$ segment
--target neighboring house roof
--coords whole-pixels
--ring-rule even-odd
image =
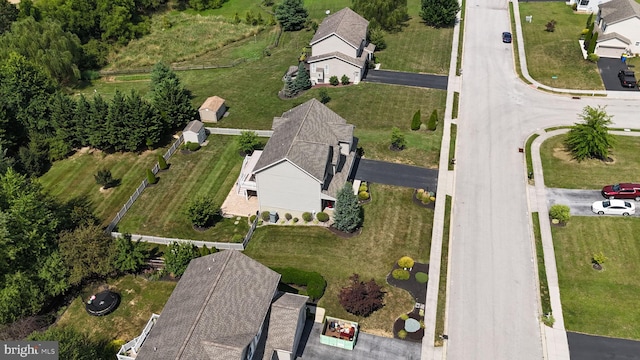
[[[200,132],[204,126],[203,122],[202,122],[198,120],[194,120],[190,122],[189,122],[182,132],[185,132],[190,131],[196,133]]]
[[[263,360],[270,360],[274,351],[279,350],[295,353],[296,349],[293,348],[295,341],[301,309],[305,308],[309,297],[288,293],[284,293],[272,304]]]
[[[225,100],[217,96],[213,96],[206,99],[199,109],[199,110],[203,110],[207,109],[210,111],[215,111],[217,112],[220,107],[224,105],[225,101]]]
[[[318,55],[307,58],[307,63],[311,64],[312,63],[333,58],[337,58],[353,65],[360,68],[364,67],[366,63],[366,56],[361,56],[357,59],[339,52],[331,52],[324,54]]]
[[[613,33],[599,34],[597,41],[599,44],[608,40],[617,39],[623,42],[628,45],[631,45],[632,42],[627,37],[623,36],[616,32],[611,32]]]
[[[626,20],[630,18],[636,17],[640,18],[640,5],[634,0],[613,0],[599,5],[601,19],[602,18],[606,24],[611,24]]]
[[[192,260],[167,302],[157,322],[150,332],[137,356],[137,360],[200,359],[221,360],[240,359],[244,350],[251,342],[261,329],[279,283],[280,275],[254,260],[235,250],[227,250]]]
[[[325,172],[329,157],[340,142],[352,143],[354,126],[346,123],[344,119],[314,98],[282,114],[281,118],[275,118],[273,126],[274,133],[265,146],[263,153],[256,165],[255,174],[282,161],[289,161],[303,170],[320,182],[324,180]]]
[[[334,34],[336,35],[353,47],[357,49],[360,47],[362,40],[366,39],[367,29],[369,22],[361,16],[349,8],[347,7],[326,17],[319,26],[314,36],[311,41],[310,46]]]

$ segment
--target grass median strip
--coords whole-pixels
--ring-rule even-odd
[[[448,257],[450,233],[450,223],[452,200],[452,196],[446,196],[445,212],[443,230],[442,249],[440,274],[439,283],[437,308],[436,317],[435,335],[434,342],[435,346],[442,346],[443,344],[440,335],[444,334],[445,317],[446,311],[447,287]]]
[[[539,212],[533,212],[532,215],[533,230],[535,239],[537,263],[541,304],[543,315],[551,313],[551,309],[550,298],[547,279],[546,270],[544,259],[544,254],[541,236],[539,218]]]

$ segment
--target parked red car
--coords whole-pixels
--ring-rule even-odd
[[[632,183],[621,183],[619,184],[609,185],[604,187],[602,190],[602,194],[605,198],[614,199],[633,199],[640,202],[640,184]]]

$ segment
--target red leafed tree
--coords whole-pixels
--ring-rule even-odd
[[[367,282],[360,281],[359,274],[354,274],[349,278],[350,284],[346,287],[342,288],[338,296],[341,304],[348,312],[358,316],[366,317],[384,306],[383,301],[385,292],[381,288],[373,279]]]

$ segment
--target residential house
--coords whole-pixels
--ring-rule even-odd
[[[225,100],[217,96],[213,96],[206,99],[199,109],[200,119],[204,122],[216,122],[221,119],[224,115],[227,109],[225,102]]]
[[[190,142],[194,143],[203,144],[206,140],[207,136],[206,134],[206,130],[203,123],[197,120],[193,120],[187,124],[187,125],[183,130],[183,138],[185,143]]]
[[[612,0],[600,5],[598,13],[595,22],[596,25],[595,30],[599,33],[596,46],[595,53],[601,57],[619,58],[624,54],[640,54],[640,4],[633,0]]]
[[[597,14],[599,11],[599,5],[607,2],[611,0],[569,0],[568,3],[570,5],[576,4],[576,11],[582,12],[593,13]]]
[[[294,360],[305,322],[307,297],[277,291],[280,275],[238,251],[227,250],[192,260],[167,302],[162,312],[154,321],[150,329],[145,329],[147,334],[137,354],[129,353],[117,356],[122,359],[151,360],[249,360],[253,359],[274,360]]]
[[[245,160],[238,182],[239,192],[246,195],[253,191],[257,194],[260,211],[272,211],[284,213],[300,214],[304,212],[319,212],[335,206],[337,193],[350,178],[355,156],[356,142],[353,136],[354,126],[349,124],[341,117],[316,99],[312,99],[273,119],[273,134],[261,153],[255,152],[250,159]]]
[[[375,45],[368,43],[367,34],[369,22],[348,7],[326,17],[319,26],[310,43],[312,55],[305,60],[309,65],[311,83],[316,84],[329,82],[331,76],[337,76],[339,80],[344,74],[356,85],[365,75],[369,61],[373,59],[373,53],[375,49]]]

